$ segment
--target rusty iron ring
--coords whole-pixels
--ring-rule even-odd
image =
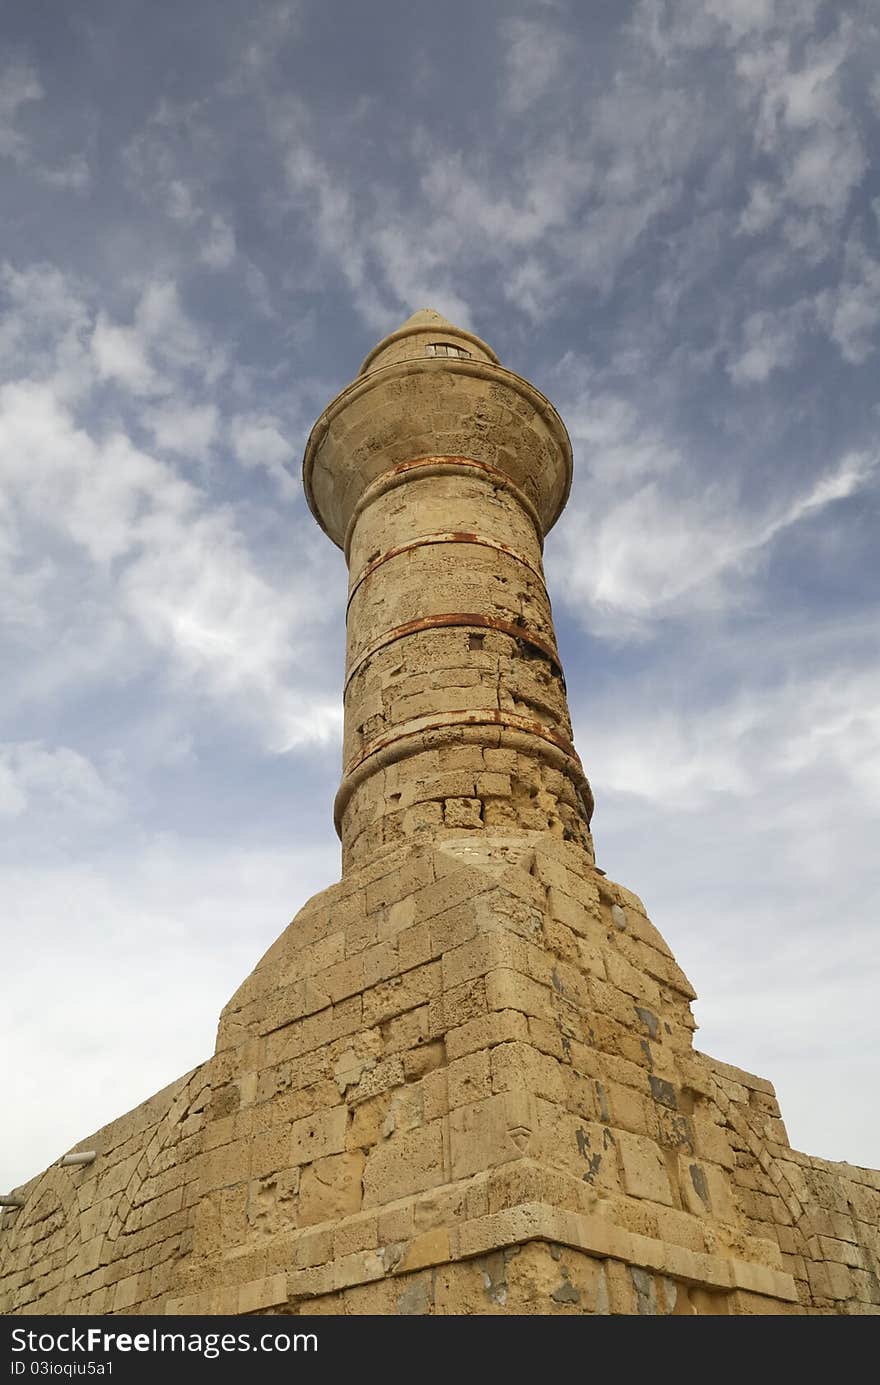
[[[348,563],[354,528],[360,515],[375,499],[405,483],[413,472],[421,471],[426,476],[440,476],[450,474],[473,474],[493,485],[506,488],[525,511],[534,526],[540,547],[543,549],[544,529],[537,509],[529,497],[507,472],[488,463],[457,455],[429,455],[400,463],[376,476],[365,488],[355,505],[344,536],[343,549]]]
[[[417,618],[392,629],[366,647],[354,662],[346,675],[343,691],[344,697],[353,678],[368,659],[387,646],[401,639],[432,629],[463,627],[473,627],[497,631],[535,648],[549,660],[560,677],[564,676],[558,653],[550,643],[526,628],[493,616],[476,613],[446,613],[433,616]]]
[[[579,797],[589,825],[594,806],[592,791],[577,752],[567,738],[543,724],[512,713],[488,709],[479,712],[473,711],[451,712],[440,718],[423,717],[408,723],[394,734],[376,739],[347,764],[334,804],[334,824],[340,839],[342,817],[354,792],[370,774],[417,753],[422,747],[414,739],[444,732],[454,732],[460,740],[480,742],[485,737],[487,728],[495,728],[499,734],[499,744],[506,743],[533,755],[537,747],[541,756],[570,779]]]
[[[527,568],[539,581],[546,592],[545,580],[542,571],[527,558],[509,546],[497,540],[468,531],[444,531],[422,536],[409,542],[389,549],[367,564],[350,587],[346,609],[346,619],[353,599],[362,584],[379,568],[386,562],[423,546],[456,543],[466,543],[486,547],[504,554]]]

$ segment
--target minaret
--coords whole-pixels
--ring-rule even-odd
[[[349,568],[343,776],[334,810],[346,870],[407,839],[485,829],[549,833],[580,845],[593,858],[589,830],[593,796],[574,748],[563,675],[542,568],[543,539],[565,505],[571,481],[571,447],[564,425],[549,401],[525,380],[502,367],[487,343],[425,308],[371,350],[356,380],[332,401],[313,428],[304,459],[304,485],[310,508],[325,531],[344,551]]]
[[[561,419],[534,386],[502,367],[485,342],[425,309],[383,340],[313,428],[303,470],[310,508],[349,562],[344,762],[335,815],[343,846],[343,878],[305,903],[223,1009],[213,1057],[139,1107],[85,1140],[57,1165],[0,1198],[0,1312],[108,1314],[776,1314],[880,1311],[876,1230],[880,1175],[792,1152],[769,1083],[694,1050],[693,989],[637,897],[596,868],[589,830],[592,797],[575,750],[541,558],[543,538],[563,509],[571,478],[571,448]]]

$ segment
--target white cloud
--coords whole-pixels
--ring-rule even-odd
[[[215,378],[222,366],[221,360],[205,361],[207,343],[203,335],[181,308],[176,284],[168,280],[151,280],[146,286],[135,310],[134,327],[156,356],[173,368],[197,367],[208,378]]]
[[[859,239],[853,238],[847,247],[844,273],[837,287],[823,292],[818,299],[818,309],[820,317],[845,360],[852,365],[860,365],[874,352],[877,326],[880,322],[880,262],[872,257]]]
[[[43,605],[46,589],[56,575],[55,564],[46,556],[35,557],[28,553],[18,534],[13,532],[14,526],[9,515],[8,502],[0,502],[0,625],[8,636],[38,630],[44,623]]]
[[[26,162],[29,156],[29,142],[26,136],[15,127],[20,110],[28,104],[43,99],[44,92],[36,71],[25,64],[10,64],[0,75],[0,157],[9,158],[20,164]]]
[[[575,357],[569,356],[559,363],[558,371],[564,377],[570,372],[576,379],[576,392],[564,409],[568,432],[579,454],[588,465],[591,480],[600,484],[602,494],[631,487],[637,483],[667,475],[681,466],[680,453],[666,442],[657,430],[645,426],[636,408],[626,399],[602,387]]]
[[[535,319],[562,302],[567,289],[580,283],[605,295],[647,229],[682,196],[682,179],[703,137],[704,101],[673,87],[646,92],[643,70],[623,68],[613,86],[596,94],[588,124],[565,122],[558,128],[539,123],[512,155],[498,160],[491,147],[462,150],[443,142],[428,122],[415,129],[410,148],[419,174],[419,200],[402,202],[396,190],[373,180],[367,189],[343,163],[331,167],[317,150],[317,136],[303,107],[291,100],[280,103],[267,118],[284,165],[287,199],[278,205],[321,260],[339,268],[363,319],[380,331],[394,325],[394,315],[429,302],[467,325],[470,307],[455,279],[463,264],[468,271],[492,268],[506,297]],[[558,102],[559,94],[548,79],[548,100]],[[400,307],[396,309],[385,302],[389,293]]]
[[[645,635],[652,621],[664,616],[722,609],[739,594],[738,585],[756,569],[774,538],[807,516],[865,488],[877,474],[877,456],[850,452],[796,494],[750,514],[731,488],[721,483],[697,482],[679,454],[658,435],[642,427],[628,404],[600,394],[596,403],[587,395],[571,413],[573,439],[588,461],[590,476],[581,501],[578,487],[559,524],[546,560],[556,592],[587,627],[618,638]]]
[[[281,594],[256,572],[227,514],[204,512],[182,524],[177,514],[153,510],[137,527],[143,551],[128,567],[120,584],[124,605],[156,649],[173,649],[180,676],[200,683],[215,697],[227,700],[258,725],[271,748],[280,752],[306,743],[336,739],[341,730],[341,712],[337,697],[306,696],[295,670],[305,627],[321,620],[315,573],[290,573],[288,590]]]
[[[867,167],[864,145],[852,113],[842,96],[842,75],[847,63],[857,54],[858,28],[844,18],[829,38],[807,42],[802,59],[798,57],[797,31],[782,29],[776,41],[743,48],[735,59],[741,100],[754,116],[754,139],[758,151],[776,161],[777,176],[775,183],[777,204],[788,204],[800,213],[817,212],[824,220],[825,254],[833,249],[834,231]],[[741,229],[753,233],[764,229],[773,197],[765,179],[761,205],[750,204],[741,221]]]
[[[56,166],[47,166],[35,169],[36,176],[44,183],[63,190],[83,191],[90,186],[92,178],[91,170],[85,155],[81,152],[70,155],[64,162]]]
[[[556,278],[538,254],[528,256],[514,267],[505,284],[505,298],[535,322],[550,309],[556,296]]]
[[[302,12],[301,4],[296,0],[279,0],[275,4],[262,5],[250,13],[248,31],[244,42],[239,42],[236,35],[235,73],[229,84],[231,90],[237,92],[254,87],[263,91],[269,71],[279,62],[286,41],[297,32]]]
[[[142,412],[140,420],[151,429],[157,449],[180,456],[203,460],[209,455],[218,432],[218,410],[214,404],[190,405],[183,403],[173,402]]]
[[[474,261],[496,265],[504,297],[538,322],[561,307],[572,290],[588,290],[604,297],[612,290],[622,267],[638,248],[643,236],[682,197],[683,179],[717,116],[699,85],[686,93],[673,83],[647,84],[643,49],[639,42],[623,55],[611,83],[600,84],[590,98],[588,119],[573,118],[564,86],[553,86],[547,98],[553,109],[509,152],[494,158],[482,146],[476,151],[450,150],[422,129],[414,141],[414,151],[426,169],[421,181],[434,226],[446,231],[446,254],[462,254],[452,237],[456,234]]]
[[[95,823],[117,818],[123,811],[123,803],[118,793],[103,777],[89,760],[79,752],[67,746],[48,747],[41,742],[0,743],[0,818],[20,818],[27,812],[31,825],[36,815],[57,812]]]
[[[204,231],[200,252],[200,258],[210,268],[218,270],[227,268],[233,263],[236,253],[236,239],[233,229],[221,215],[213,215]]]
[[[192,190],[182,179],[173,178],[168,181],[165,191],[166,199],[166,211],[170,218],[187,226],[193,226],[199,219],[200,213],[195,201]]]
[[[756,31],[762,32],[771,27],[777,17],[777,10],[774,0],[704,0],[706,12],[727,28],[733,40],[737,40]]]
[[[157,396],[180,388],[181,373],[190,372],[204,385],[214,385],[227,368],[227,356],[200,331],[182,309],[176,285],[169,280],[157,279],[146,283],[135,307],[131,326],[111,321],[105,312],[98,313],[91,345],[97,371],[102,379],[113,381],[136,396]]]
[[[170,675],[187,681],[195,694],[214,697],[276,750],[337,737],[342,720],[337,698],[320,692],[320,663],[314,671],[297,662],[303,639],[336,613],[334,603],[319,599],[323,551],[307,566],[284,572],[279,588],[253,559],[231,508],[218,506],[170,465],[136,446],[118,418],[103,426],[81,422],[93,407],[88,371],[76,357],[94,360],[98,375],[125,386],[163,453],[188,459],[206,457],[219,436],[219,409],[212,399],[188,403],[180,383],[183,377],[212,382],[222,355],[200,336],[182,314],[173,285],[148,285],[137,306],[132,327],[117,327],[99,311],[94,332],[76,289],[55,273],[6,271],[4,281],[15,307],[0,343],[0,356],[10,374],[29,368],[44,353],[50,369],[44,380],[27,375],[0,387],[0,461],[5,509],[0,509],[0,560],[11,578],[2,603],[7,618],[35,629],[51,619],[41,600],[61,599],[48,558],[53,544],[73,544],[85,566],[81,580],[93,604],[85,650],[63,648],[67,669],[93,673],[90,653],[139,664],[148,656]],[[283,441],[271,418],[247,416],[234,425],[235,446],[250,458],[262,447],[264,464],[278,465]],[[42,533],[43,565],[29,563],[27,533]],[[145,391],[167,394],[167,402],[142,407]],[[321,539],[317,531],[303,540],[307,551]],[[81,390],[66,389],[68,374],[77,376]],[[313,526],[301,511],[291,525]],[[130,646],[121,656],[120,638]]]
[[[229,267],[236,257],[236,236],[217,187],[223,165],[223,147],[199,103],[176,105],[162,99],[147,125],[130,140],[123,155],[129,185],[134,193],[152,208],[158,207],[178,230],[190,238],[193,254],[210,269],[221,270]]]
[[[757,800],[771,782],[791,781],[799,774],[843,778],[866,812],[880,811],[880,670],[867,663],[843,664],[832,673],[807,669],[771,689],[759,685],[752,662],[744,661],[730,699],[708,707],[686,697],[671,679],[656,707],[659,688],[652,689],[652,705],[624,705],[616,697],[614,708],[594,703],[584,715],[589,742],[591,774],[606,792],[630,795],[653,804],[657,810],[699,812],[709,807],[719,794],[741,800]]]
[[[503,99],[510,112],[519,115],[535,105],[553,86],[560,73],[566,49],[566,37],[547,22],[514,17],[504,22],[501,27],[503,49],[504,77]]]
[[[23,109],[29,105],[43,100],[46,93],[36,70],[27,64],[12,62],[0,74],[0,158],[10,158],[17,166],[44,183],[57,188],[81,191],[90,184],[91,174],[85,155],[80,151],[74,152],[57,165],[48,164],[40,160],[33,141],[18,127],[18,118]]]
[[[742,324],[743,350],[728,366],[728,372],[734,383],[739,385],[763,382],[775,371],[792,367],[803,347],[806,333],[816,320],[815,306],[810,300],[803,300],[787,307],[751,313]]]
[[[704,91],[698,64],[708,54],[713,77],[715,110],[727,112],[726,130],[710,126],[715,142],[741,138],[753,144],[754,164],[746,183],[747,198],[737,224],[741,236],[762,235],[779,223],[789,253],[780,263],[789,269],[791,251],[813,264],[830,259],[837,249],[840,227],[867,168],[866,137],[861,129],[851,81],[864,45],[870,41],[864,24],[843,11],[830,31],[820,22],[818,0],[678,0],[646,0],[637,8],[631,29],[667,64],[667,81],[680,80],[684,71],[702,96]]]
[[[818,207],[838,216],[842,215],[849,201],[850,194],[860,181],[867,167],[867,163],[861,141],[853,131],[823,130],[815,133],[792,157],[785,179],[785,193],[795,204],[807,208]]]
[[[749,200],[740,217],[738,229],[743,233],[749,235],[759,234],[767,230],[779,217],[781,210],[781,200],[776,190],[767,182],[762,180],[752,184],[749,191]]]
[[[414,141],[414,148],[426,166],[420,185],[435,214],[448,218],[447,235],[466,227],[487,237],[486,250],[488,255],[534,246],[553,228],[566,225],[592,176],[589,160],[571,157],[562,149],[543,149],[541,158],[526,162],[521,177],[511,181],[503,176],[493,188],[493,177],[479,158],[469,161],[462,152],[439,149],[423,130]]]
[[[51,379],[57,396],[69,400],[77,398],[90,388],[94,379],[94,365],[88,349],[88,339],[93,329],[93,315],[85,302],[82,287],[74,276],[65,275],[57,267],[46,264],[29,265],[20,270],[6,261],[0,269],[0,289],[4,310],[0,322],[0,377],[19,377],[23,375],[36,380]]]
[[[358,216],[354,200],[342,179],[308,146],[301,125],[301,112],[295,110],[276,114],[275,137],[287,149],[283,161],[287,189],[291,200],[291,210],[310,225],[309,239],[319,257],[333,260],[341,271],[365,320],[380,329],[388,330],[388,311],[373,287],[365,253],[365,227]]]
[[[211,695],[237,705],[239,714],[257,722],[275,746],[283,748],[338,735],[340,716],[337,702],[305,697],[294,671],[300,628],[320,618],[321,604],[311,595],[317,573],[293,573],[283,595],[255,570],[230,511],[210,508],[203,493],[164,464],[136,449],[123,433],[95,439],[79,427],[46,387],[20,383],[0,389],[0,465],[5,483],[32,518],[78,544],[95,564],[125,560],[114,586],[115,611],[125,615],[158,652],[170,655],[182,675],[192,678]]]
[[[9,936],[19,941],[4,970],[5,993],[0,1012],[0,1048],[18,1056],[4,1071],[4,1097],[10,1108],[27,1116],[7,1122],[0,1152],[0,1186],[4,1191],[32,1177],[77,1141],[140,1102],[212,1054],[219,1011],[303,902],[338,878],[338,851],[333,847],[247,849],[230,844],[219,852],[199,840],[143,838],[97,861],[0,865],[0,886]]]
[[[293,482],[284,467],[293,459],[293,448],[284,435],[282,422],[273,415],[251,413],[237,415],[232,418],[229,425],[229,440],[237,460],[248,469],[263,468],[280,480],[286,490]]]
[[[134,329],[117,326],[108,321],[104,314],[99,314],[91,342],[97,369],[101,378],[117,382],[136,394],[148,395],[160,393],[163,387],[160,378],[149,363],[147,346]]]
[[[375,228],[367,242],[379,263],[391,292],[407,314],[425,305],[431,306],[456,324],[466,328],[471,327],[471,311],[466,301],[449,284],[453,277],[449,269],[449,261],[443,250],[444,229],[438,226],[416,247],[412,243],[410,226],[400,224]]]

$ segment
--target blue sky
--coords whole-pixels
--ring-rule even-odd
[[[632,3],[382,3],[86,0],[60,8],[7,0],[0,32],[0,641],[0,882],[5,934],[0,1007],[6,1117],[0,1183],[11,1186],[208,1055],[221,1006],[303,901],[339,876],[330,811],[340,765],[345,565],[306,511],[298,470],[309,426],[379,338],[425,304],[476,331],[560,408],[576,449],[572,501],[547,543],[547,568],[580,753],[595,790],[598,863],[641,896],[698,990],[699,1046],[775,1081],[796,1147],[880,1167],[877,901],[880,788],[877,338],[880,321],[880,51],[877,10],[865,0],[636,0]]]

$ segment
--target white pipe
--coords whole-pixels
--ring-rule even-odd
[[[24,1205],[24,1199],[13,1195],[0,1195],[0,1207],[18,1208]]]
[[[60,1166],[65,1166],[84,1165],[91,1164],[96,1159],[97,1155],[95,1151],[83,1151],[68,1154],[62,1157],[59,1162]]]

